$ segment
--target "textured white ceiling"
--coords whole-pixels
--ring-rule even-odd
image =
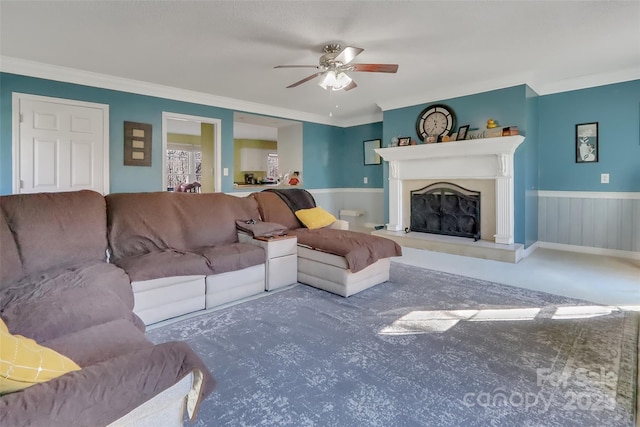
[[[0,1],[0,55],[163,85],[328,117],[330,112],[336,120],[353,121],[380,113],[380,106],[386,109],[416,104],[528,82],[539,93],[551,92],[571,81],[589,81],[589,76],[640,75],[640,2],[518,1],[337,1],[123,1],[42,2]],[[313,81],[289,90],[286,86],[315,72],[311,69],[273,69],[278,64],[317,64],[323,44],[336,41],[366,49],[354,62],[399,64],[398,74],[351,73],[359,87],[349,92],[326,92]]]

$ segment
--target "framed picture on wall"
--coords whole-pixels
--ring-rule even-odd
[[[151,160],[152,128],[151,124],[138,123],[125,121],[124,124],[124,165],[129,166],[145,166],[149,167],[152,165]]]
[[[381,139],[375,139],[373,140],[368,140],[363,142],[364,158],[364,165],[377,165],[381,164],[381,159],[379,155],[373,150],[381,147]]]
[[[594,122],[590,123],[576,124],[576,163],[591,163],[598,162],[598,148],[599,144],[598,131],[598,122]]]

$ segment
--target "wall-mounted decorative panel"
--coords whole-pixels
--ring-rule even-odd
[[[131,166],[151,166],[152,130],[152,124],[139,123],[124,121],[124,165]]]

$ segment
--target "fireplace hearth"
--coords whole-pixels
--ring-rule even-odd
[[[480,239],[480,192],[470,190],[449,182],[438,182],[410,192],[410,231],[472,238],[476,241]]]

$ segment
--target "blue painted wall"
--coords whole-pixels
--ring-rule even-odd
[[[540,155],[539,162],[540,190],[557,191],[592,191],[613,192],[640,191],[640,80],[627,82],[561,93],[541,96],[539,100],[539,121],[540,125],[539,150]],[[575,125],[587,122],[599,122],[599,161],[595,163],[575,163]],[[610,173],[610,184],[600,184],[600,173]]]
[[[368,124],[345,128],[342,142],[340,148],[341,163],[340,178],[340,186],[347,188],[383,188],[383,162],[379,165],[364,165],[364,141],[383,138],[382,131],[383,126],[382,122]],[[364,184],[364,177],[368,177],[368,183]]]
[[[386,111],[383,116],[383,131],[385,140],[383,145],[388,146],[392,136],[409,136],[419,142],[416,130],[416,121],[418,116],[426,106],[438,103],[444,103],[454,110],[457,120],[455,131],[462,125],[470,124],[470,129],[485,129],[487,119],[492,118],[498,121],[500,126],[519,126],[522,134],[525,120],[524,115],[525,106],[524,101],[526,86],[522,85],[514,87],[454,98],[447,99]]]
[[[216,118],[222,119],[222,166],[233,168],[233,111],[225,109],[117,91],[3,73],[0,76],[0,94],[2,110],[0,114],[0,147],[2,171],[0,178],[0,193],[11,194],[12,113],[11,105],[13,92],[70,99],[109,105],[110,161],[110,192],[162,191],[162,133],[162,111]],[[123,166],[123,131],[124,121],[148,123],[152,125],[152,167]],[[222,188],[232,188],[232,174],[227,177],[223,177]]]
[[[110,192],[162,191],[162,134],[162,111],[222,119],[222,168],[227,167],[233,172],[233,111],[228,109],[135,94],[0,72],[0,194],[10,194],[12,190],[12,92],[78,100],[109,105],[110,123]],[[305,188],[324,188],[341,187],[341,176],[345,166],[358,161],[343,157],[350,154],[341,153],[344,129],[320,124],[303,123],[303,162],[305,174]],[[123,125],[124,121],[148,123],[153,126],[152,141],[152,167],[123,166]],[[233,173],[226,177],[222,176],[222,190],[226,192],[233,191]]]
[[[526,143],[523,149],[523,154],[525,170],[525,197],[524,206],[525,211],[524,224],[525,234],[524,238],[525,248],[538,241],[538,219],[539,215],[538,204],[539,172],[539,97],[536,92],[527,86],[525,94],[526,98],[526,111],[525,115]]]
[[[307,189],[330,188],[338,188],[340,183],[340,172],[343,159],[340,158],[340,149],[344,132],[343,128],[313,123],[305,122],[303,125],[303,152],[304,187]]]

